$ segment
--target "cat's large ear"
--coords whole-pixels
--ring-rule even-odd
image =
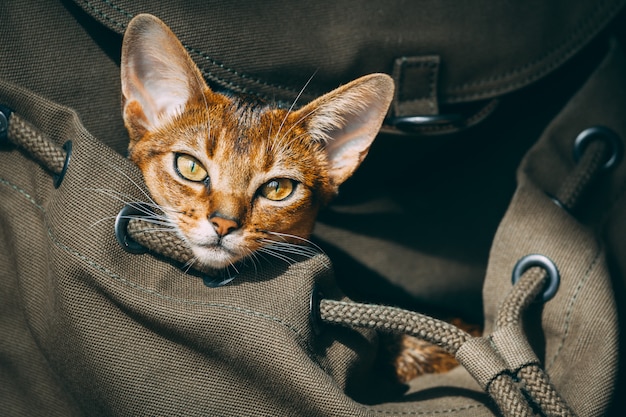
[[[160,19],[148,14],[139,14],[131,20],[125,32],[122,48],[121,67],[121,79],[123,99],[123,117],[131,139],[131,144],[140,139],[148,131],[154,130],[182,111],[189,100],[200,94],[207,87],[199,70],[183,46],[171,30]]]
[[[366,156],[373,141],[380,129],[394,94],[394,84],[392,78],[385,74],[372,74],[360,78],[338,88],[306,105],[296,113],[295,117],[305,120],[310,134],[315,140],[319,140],[325,143],[329,162],[329,173],[334,185],[338,186],[350,177]]]

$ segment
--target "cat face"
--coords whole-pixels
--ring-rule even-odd
[[[152,197],[162,208],[172,226],[191,248],[199,265],[216,269],[223,268],[255,253],[273,252],[282,245],[305,242],[312,231],[317,211],[335,195],[340,184],[350,176],[362,161],[379,129],[393,94],[393,83],[388,75],[378,74],[363,77],[317,99],[297,111],[276,108],[213,92],[205,83],[200,72],[174,34],[158,19],[149,15],[139,15],[132,20],[125,35],[122,52],[122,83],[124,120],[130,136],[129,152],[131,160],[140,168]]]

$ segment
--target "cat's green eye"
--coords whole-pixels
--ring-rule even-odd
[[[189,155],[183,154],[177,154],[175,161],[175,167],[178,174],[183,178],[190,181],[197,182],[202,182],[206,180],[208,176],[206,169],[202,165],[197,159]]]
[[[275,201],[280,201],[285,199],[290,196],[293,192],[296,184],[293,180],[285,178],[278,178],[269,181],[260,187],[259,191],[262,196],[270,200]]]

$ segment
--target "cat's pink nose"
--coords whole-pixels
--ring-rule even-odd
[[[239,224],[234,220],[221,217],[217,216],[212,216],[210,220],[218,236],[222,237],[226,235],[239,228]]]

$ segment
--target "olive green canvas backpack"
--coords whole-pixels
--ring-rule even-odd
[[[0,407],[1,415],[364,416],[620,415],[624,406],[623,331],[626,264],[626,166],[622,157],[626,126],[626,62],[621,1],[494,2],[290,2],[277,0],[269,2],[5,1],[0,4]],[[290,105],[312,75],[299,104],[368,72],[387,72],[396,80],[396,95],[382,131],[363,166],[319,219],[314,238],[324,252],[292,262],[267,262],[217,286],[199,272],[182,268],[188,254],[183,242],[168,233],[151,233],[141,214],[147,195],[138,169],[125,158],[126,138],[120,111],[119,55],[123,30],[134,15],[147,12],[157,16],[173,28],[212,86]],[[419,376],[404,386],[391,385],[381,367],[388,334],[410,334],[434,343],[454,354],[461,365],[448,373]],[[438,318],[454,316],[483,324],[483,337],[474,337]]]

